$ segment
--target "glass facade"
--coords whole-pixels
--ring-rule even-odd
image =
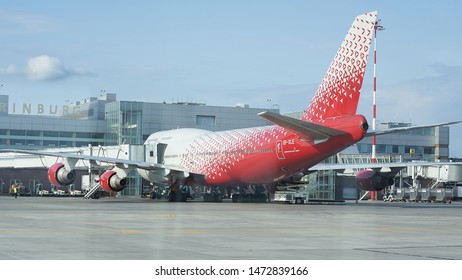
[[[69,131],[26,130],[10,129],[0,129],[0,148],[16,148],[19,146],[25,146],[20,149],[39,149],[48,148],[71,147],[81,147],[88,146],[89,143],[95,146],[101,145],[102,146],[110,144],[105,138],[105,134],[103,133],[90,132],[83,135],[79,132]]]
[[[402,145],[395,145],[377,144],[376,147],[376,152],[379,154],[392,154],[411,155],[411,154],[422,157],[422,159],[433,161],[435,157],[435,146]],[[372,144],[364,143],[358,143],[357,146],[360,153],[366,154],[372,152]]]
[[[335,194],[336,190],[335,191],[336,183],[336,173],[330,169],[325,171],[318,171],[310,174],[306,176],[305,180],[308,180],[309,184],[305,186],[309,191],[309,200],[336,200]],[[322,163],[329,164],[333,164],[337,161],[335,157],[330,157]]]
[[[211,116],[197,115],[196,118],[196,125],[201,126],[214,126],[215,124],[215,116]]]
[[[107,138],[110,143],[109,145],[134,144],[143,144],[142,126],[143,112],[143,102],[117,101],[116,102],[108,103],[105,107],[105,117],[107,125],[107,130],[106,132]],[[122,191],[122,195],[131,196],[140,196],[142,188],[142,180],[138,173],[133,171],[128,174],[128,186]]]
[[[310,191],[309,194],[309,198],[312,200],[335,200],[335,185],[336,173],[331,170],[329,171],[320,171],[313,173],[309,175],[309,183],[308,187]]]
[[[108,141],[110,145],[131,144],[143,144],[142,129],[143,103],[139,102],[122,101],[118,101],[107,104],[105,110],[105,117],[107,125],[107,129],[106,133]]]

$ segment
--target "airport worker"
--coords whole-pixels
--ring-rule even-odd
[[[9,193],[12,195],[10,196],[14,196],[14,192],[15,184],[13,183],[10,188]]]
[[[16,185],[17,184],[13,184],[13,189],[14,197],[17,198],[18,194],[18,189]]]

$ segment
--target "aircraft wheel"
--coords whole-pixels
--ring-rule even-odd
[[[176,200],[176,192],[170,192],[168,196],[168,201],[171,202],[175,202]]]

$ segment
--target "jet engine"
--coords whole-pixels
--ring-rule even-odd
[[[117,174],[117,172],[112,170],[108,170],[103,173],[100,177],[100,184],[103,190],[107,191],[108,192],[118,192],[124,189],[127,185],[127,179],[125,178],[120,178]]]
[[[48,176],[49,180],[52,184],[57,186],[64,185],[69,185],[73,183],[76,177],[76,174],[74,170],[67,170],[65,167],[64,163],[54,163],[48,170]]]
[[[369,191],[379,191],[385,188],[394,184],[394,179],[383,175],[379,172],[372,170],[362,170],[356,175],[355,180],[357,187],[362,190]]]

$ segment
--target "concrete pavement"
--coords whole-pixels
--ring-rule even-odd
[[[363,202],[358,204],[351,202],[330,205],[316,204],[303,205],[232,203],[228,201],[221,203],[206,203],[198,201],[175,203],[138,198],[87,200],[81,198],[25,197],[15,198],[3,196],[0,200],[0,260],[67,260],[80,259],[87,260],[98,259],[102,260],[125,259],[133,260],[232,259],[264,259],[351,260],[364,259],[381,260],[462,259],[462,203],[442,204]]]

